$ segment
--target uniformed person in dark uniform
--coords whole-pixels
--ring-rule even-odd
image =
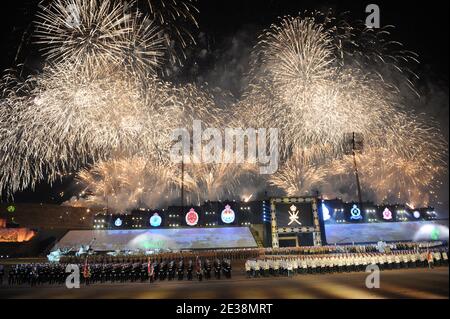
[[[211,277],[211,269],[212,271],[211,262],[208,260],[210,259],[206,259],[204,263],[205,279],[209,280]]]
[[[8,285],[10,286],[14,284],[15,284],[15,272],[14,268],[12,268],[9,270],[8,277]]]
[[[177,272],[178,280],[183,280],[184,276],[184,263],[183,259],[180,259],[177,266]]]
[[[196,267],[196,274],[199,281],[202,281],[203,279],[203,271],[201,259],[200,260],[197,256]]]
[[[0,285],[4,284],[3,283],[4,271],[5,273],[4,269],[4,266],[0,264]]]
[[[192,280],[193,278],[193,264],[192,260],[190,260],[188,261],[187,270],[187,278],[188,280]]]
[[[165,279],[167,272],[167,263],[165,261],[161,261],[159,265],[159,280],[161,281],[165,280]]]
[[[231,264],[230,260],[226,259],[224,259],[222,263],[222,268],[224,272],[225,277],[229,279],[230,277],[231,279]]]
[[[214,270],[216,279],[220,279],[221,277],[221,264],[220,260],[216,258],[214,262]]]
[[[39,274],[38,271],[38,267],[37,265],[33,265],[29,270],[29,283],[33,288],[37,283]]]
[[[168,264],[168,280],[170,281],[174,279],[175,275],[175,263],[172,259]]]

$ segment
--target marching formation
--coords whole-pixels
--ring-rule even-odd
[[[48,263],[38,264],[21,264],[15,265],[9,270],[8,277],[8,285],[18,285],[27,284],[33,286],[45,284],[64,284],[70,272],[67,266],[77,266],[80,273],[80,282],[88,285],[94,283],[118,282],[122,283],[127,282],[149,282],[169,280],[194,280],[194,278],[200,281],[204,279],[208,280],[213,278],[220,279],[224,277],[228,279],[231,278],[231,262],[227,259],[210,261],[209,259],[185,260],[155,260],[144,263],[125,263],[101,264],[97,263],[93,264],[84,263],[76,264],[52,264]]]
[[[0,286],[6,274],[8,285],[30,285],[57,284],[61,285],[65,283],[72,269],[77,269],[80,283],[87,285],[95,283],[106,283],[145,282],[181,280],[196,280],[200,281],[212,279],[231,278],[232,274],[231,260],[245,260],[244,269],[248,278],[276,276],[292,276],[296,274],[325,274],[366,271],[368,266],[375,265],[381,270],[409,268],[448,266],[448,246],[442,246],[431,248],[426,244],[409,243],[403,244],[399,243],[384,247],[384,252],[377,251],[375,245],[306,247],[282,249],[256,249],[215,251],[168,253],[159,254],[150,258],[100,255],[78,256],[66,256],[64,261],[59,263],[40,263],[18,264],[6,268],[0,264]]]
[[[391,253],[350,253],[309,256],[287,256],[285,257],[279,256],[261,259],[253,259],[245,261],[245,270],[248,277],[289,276],[296,274],[318,274],[331,273],[354,272],[365,271],[368,265],[375,265],[381,270],[424,267],[444,266],[448,266],[448,251],[436,249],[428,251],[399,251]]]
[[[228,260],[232,261],[239,260],[243,260],[251,258],[256,258],[264,253],[264,249],[258,248],[250,248],[248,249],[235,249],[213,250],[191,251],[169,252],[163,252],[152,254],[150,258],[153,260],[194,260],[198,258],[208,260]],[[127,254],[113,256],[109,255],[98,255],[94,254],[89,256],[90,262],[95,263],[147,263],[148,256],[144,254],[139,254],[125,255]],[[82,263],[84,262],[85,256],[66,255],[60,258],[61,263],[71,264]]]

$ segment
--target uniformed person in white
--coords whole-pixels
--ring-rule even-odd
[[[442,259],[443,265],[447,266],[449,265],[448,260],[448,256],[446,251],[443,251],[442,254]]]
[[[251,261],[249,260],[248,259],[245,263],[245,268],[247,276],[247,278],[250,278],[252,276],[252,272]]]

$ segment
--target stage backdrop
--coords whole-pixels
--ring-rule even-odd
[[[326,240],[328,244],[353,243],[371,243],[381,241],[428,241],[439,240],[448,241],[449,235],[448,220],[443,221],[430,221],[408,222],[391,222],[375,223],[353,224],[325,224]]]
[[[140,249],[140,250],[163,249],[179,250],[188,249],[205,249],[250,248],[257,247],[255,240],[248,227],[222,227],[217,228],[192,228],[170,229],[128,230],[93,230],[69,231],[54,248],[78,248],[82,245],[86,245],[93,240],[92,248],[97,251],[130,250]]]

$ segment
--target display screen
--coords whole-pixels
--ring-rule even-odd
[[[275,209],[278,227],[290,227],[297,228],[295,227],[313,226],[313,218],[312,203],[275,203]]]
[[[198,225],[200,221],[200,217],[199,210],[197,207],[191,207],[193,208],[186,209],[184,213],[182,221],[184,223],[181,225],[186,226],[193,227]]]
[[[364,222],[365,218],[365,212],[359,204],[355,203],[349,203],[344,205],[346,220],[353,223],[356,222]]]
[[[97,251],[132,250],[168,249],[172,250],[191,249],[198,249],[243,248],[258,247],[248,227],[225,227],[221,228],[160,229],[138,230],[93,230],[69,231],[54,248],[72,248],[77,249],[82,245],[86,245],[93,240],[91,248]]]
[[[365,243],[383,241],[424,241],[443,240],[447,242],[449,235],[448,221],[439,222],[423,221],[417,222],[393,222],[375,223],[353,224],[325,224],[326,239],[328,244],[351,243]]]
[[[235,204],[234,206],[232,202],[222,206],[219,206],[219,213],[220,213],[218,217],[219,221],[218,221],[220,225],[235,225],[237,220],[237,208]]]

